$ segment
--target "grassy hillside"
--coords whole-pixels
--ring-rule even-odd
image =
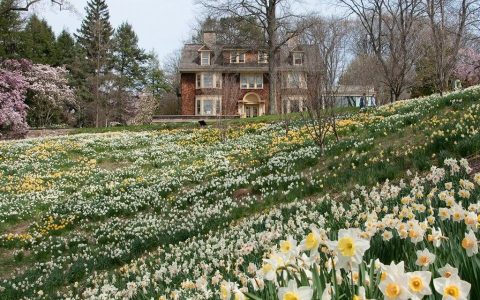
[[[340,143],[330,142],[325,155],[321,157],[301,121],[295,122],[287,136],[280,124],[271,119],[260,122],[231,124],[227,141],[221,141],[215,129],[176,128],[172,129],[144,128],[140,130],[79,134],[61,137],[0,143],[0,299],[40,298],[145,299],[164,297],[178,299],[242,299],[246,294],[255,299],[276,299],[288,292],[277,287],[271,280],[286,288],[290,279],[296,278],[298,285],[308,285],[316,300],[333,288],[333,299],[340,299],[343,294],[349,299],[361,292],[357,284],[364,286],[367,298],[381,298],[389,281],[408,282],[407,275],[371,262],[378,258],[382,264],[403,261],[407,272],[419,271],[416,251],[427,249],[437,258],[426,266],[434,279],[440,277],[437,271],[448,263],[459,268],[461,278],[471,283],[471,299],[480,299],[480,267],[479,254],[468,256],[462,239],[471,228],[478,239],[480,177],[468,171],[465,157],[474,162],[480,151],[480,88],[473,88],[458,93],[399,102],[379,109],[347,114],[339,122]],[[360,232],[349,231],[342,241],[353,247],[341,252],[335,242],[342,228],[359,228]],[[441,299],[440,294],[433,292],[429,299]],[[366,243],[370,249],[360,251]],[[435,234],[439,228],[444,235]]]

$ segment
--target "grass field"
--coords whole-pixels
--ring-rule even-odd
[[[0,299],[246,299],[388,299],[443,299],[441,294],[458,292],[456,299],[480,299],[480,256],[476,250],[480,217],[480,170],[472,169],[480,154],[480,88],[475,87],[460,92],[399,102],[373,110],[341,112],[344,117],[339,121],[340,142],[330,139],[324,157],[320,155],[301,119],[295,117],[287,134],[277,117],[230,121],[226,141],[212,123],[209,129],[198,129],[188,124],[81,130],[67,136],[0,143]],[[453,269],[442,269],[448,264],[457,268]],[[453,274],[447,279],[445,270]]]

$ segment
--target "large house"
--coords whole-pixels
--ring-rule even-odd
[[[186,44],[183,49],[180,63],[181,83],[181,114],[185,116],[200,116],[204,117],[224,115],[247,117],[253,117],[263,115],[269,111],[269,97],[268,54],[262,49],[254,49],[237,45],[231,45],[217,44],[216,32],[203,32],[203,44]],[[303,103],[307,82],[305,68],[306,51],[308,48],[298,43],[296,38],[292,38],[279,52],[278,58],[277,105],[277,111],[281,113],[297,112],[303,109]]]

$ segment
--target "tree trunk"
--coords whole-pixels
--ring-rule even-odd
[[[277,113],[277,68],[276,63],[277,31],[276,6],[274,1],[269,0],[270,3],[267,9],[267,20],[268,26],[267,30],[268,40],[268,52],[269,56],[268,61],[269,82],[270,86],[269,91],[269,113],[273,115]]]

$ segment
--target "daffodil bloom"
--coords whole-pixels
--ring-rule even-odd
[[[449,219],[451,214],[450,209],[442,207],[443,208],[439,208],[439,210],[438,214],[441,220],[443,221],[447,219]]]
[[[425,250],[420,250],[416,252],[417,256],[416,265],[420,266],[421,267],[425,270],[435,261],[436,256],[427,249],[423,249]]]
[[[393,238],[393,235],[391,231],[385,231],[382,233],[382,237],[384,241],[388,241]]]
[[[223,300],[230,300],[231,296],[231,285],[227,282],[223,282],[220,287],[220,292],[219,290],[220,296],[220,298]]]
[[[453,221],[458,222],[462,221],[465,217],[465,212],[462,206],[460,205],[455,205],[452,209],[452,217]]]
[[[277,272],[278,269],[285,266],[285,261],[286,263],[284,256],[278,253],[273,253],[270,257],[269,259],[264,259],[264,263],[262,267],[259,271],[259,274],[261,278],[271,281],[275,281],[276,280]]]
[[[448,278],[452,276],[458,276],[458,269],[453,267],[449,264],[447,264],[442,268],[438,269],[438,273],[443,277]]]
[[[282,287],[278,289],[278,296],[279,300],[311,300],[313,295],[313,289],[309,287],[302,287],[298,288],[295,280],[290,280],[287,287]]]
[[[314,252],[318,252],[318,249],[322,240],[321,237],[320,233],[316,229],[312,229],[312,230],[300,244],[299,246],[301,250],[306,251]]]
[[[385,299],[392,300],[404,300],[411,299],[412,295],[408,287],[408,277],[404,270],[404,263],[402,262],[396,265],[392,262],[390,266],[382,266],[382,279],[379,285],[380,290],[384,296]]]
[[[478,217],[476,213],[474,212],[468,212],[465,217],[464,220],[465,223],[468,229],[472,230],[475,232],[479,231],[478,230],[477,221],[478,223]]]
[[[285,240],[280,241],[280,252],[285,255],[289,256],[293,256],[297,254],[297,241],[290,236]]]
[[[448,278],[443,277],[434,279],[433,283],[436,291],[443,296],[441,300],[467,300],[471,288],[471,284],[467,282],[462,280],[457,275],[453,275]]]
[[[237,300],[245,300],[247,299],[245,295],[238,289],[237,288],[234,292],[234,298],[232,299]]]
[[[476,238],[475,234],[471,229],[469,232],[465,234],[465,238],[463,239],[461,243],[463,248],[466,250],[468,256],[470,257],[478,253],[478,241]]]
[[[461,198],[468,199],[469,199],[471,195],[469,191],[464,189],[461,189],[458,193],[458,194]]]
[[[412,294],[412,300],[418,300],[423,299],[424,296],[433,294],[430,288],[431,277],[432,277],[431,272],[425,271],[416,271],[418,272],[407,273],[408,277],[408,284],[409,290]]]
[[[354,295],[352,300],[367,300],[366,295],[365,289],[362,285],[362,287],[359,287],[358,292],[356,295]]]
[[[419,242],[423,241],[425,233],[425,231],[419,224],[415,224],[409,228],[408,233],[408,237],[409,237],[411,242],[415,244],[419,243]]]
[[[428,241],[432,243],[437,248],[441,246],[441,243],[442,239],[446,239],[442,234],[442,232],[440,228],[437,229],[433,228],[432,227],[432,232],[429,236],[428,234]]]
[[[476,173],[474,176],[474,182],[478,185],[480,185],[480,173]]]
[[[328,283],[325,288],[322,294],[321,300],[332,300],[333,290],[330,283]]]
[[[338,263],[335,268],[349,270],[353,267],[359,265],[362,261],[363,256],[366,250],[370,249],[370,242],[366,240],[359,237],[361,231],[357,229],[341,229],[338,234],[338,241],[333,241],[327,242],[327,246],[338,255]]]

